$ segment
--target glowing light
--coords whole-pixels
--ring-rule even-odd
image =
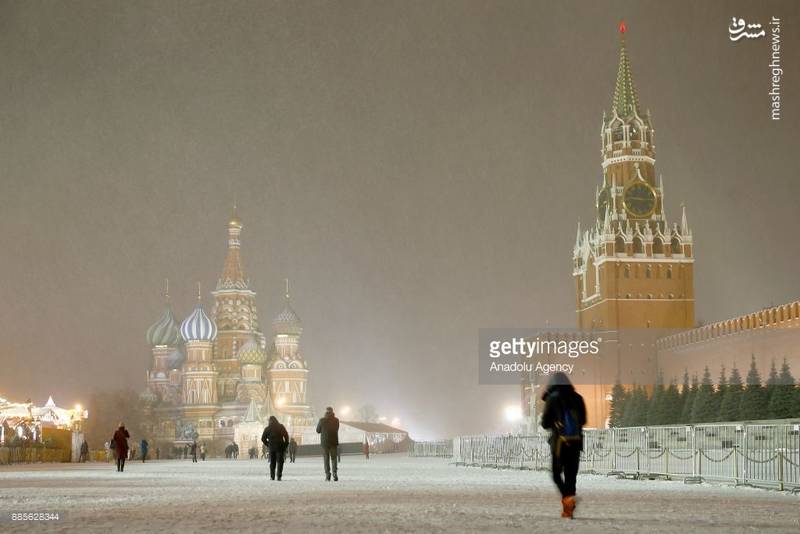
[[[508,422],[513,423],[520,421],[522,418],[522,410],[520,406],[515,404],[516,405],[507,405],[504,409],[505,418]]]
[[[351,407],[348,405],[344,405],[340,410],[340,414],[344,416],[349,415],[351,412]]]
[[[80,412],[82,411],[82,407],[79,403],[75,405],[75,411]]]
[[[400,423],[400,419],[396,417],[392,419],[391,424],[392,426],[397,427]]]
[[[286,404],[286,399],[282,397],[281,397],[276,400],[276,406],[281,407]]]

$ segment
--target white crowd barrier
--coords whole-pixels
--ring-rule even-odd
[[[764,487],[800,492],[800,424],[719,424],[621,428],[584,431],[584,448],[581,461],[581,472],[636,478],[662,478],[683,480],[687,483],[709,481]],[[445,442],[416,442],[411,455],[449,457],[458,465],[483,467],[543,470],[551,469],[551,453],[546,433],[534,435],[495,435],[461,436]]]

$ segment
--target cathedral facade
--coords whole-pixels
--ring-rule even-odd
[[[153,440],[178,444],[196,440],[210,444],[228,444],[234,440],[236,426],[245,422],[264,421],[271,415],[277,416],[299,443],[316,420],[307,396],[308,364],[298,349],[303,325],[291,306],[287,280],[284,308],[271,324],[272,332],[264,333],[259,321],[255,293],[244,273],[240,251],[241,220],[234,215],[227,224],[228,244],[223,270],[212,296],[213,302],[210,313],[206,312],[198,286],[198,301],[193,311],[181,322],[176,321],[167,296],[166,307],[160,319],[148,329],[146,337],[152,353],[152,363],[147,372],[147,386],[140,396],[144,409],[146,430]]]

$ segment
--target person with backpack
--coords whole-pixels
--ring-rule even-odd
[[[551,431],[549,442],[551,447],[552,465],[552,477],[562,496],[562,510],[561,517],[571,519],[575,508],[576,482],[583,442],[583,427],[586,423],[586,410],[584,400],[575,390],[567,375],[562,372],[557,372],[553,376],[542,397],[545,403],[540,426]]]

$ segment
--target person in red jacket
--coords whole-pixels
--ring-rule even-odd
[[[367,440],[365,440],[363,444],[363,452],[365,456],[365,459],[369,459],[370,448],[369,444]]]
[[[127,440],[130,436],[123,423],[121,422],[118,429],[116,430],[112,439],[114,446],[114,451],[116,456],[117,470],[119,472],[123,472],[129,449]]]

